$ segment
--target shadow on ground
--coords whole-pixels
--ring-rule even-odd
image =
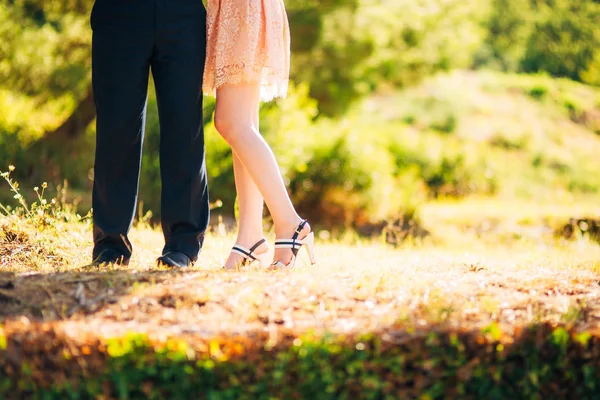
[[[55,273],[42,273],[18,274],[7,272],[0,272],[0,321],[22,317],[26,317],[31,320],[45,322],[68,319],[77,315],[91,315],[107,305],[118,303],[120,297],[129,293],[132,288],[138,288],[144,285],[152,285],[158,280],[163,281],[166,277],[178,275],[177,271],[139,271],[123,269],[119,270],[106,269],[94,271],[74,271]]]

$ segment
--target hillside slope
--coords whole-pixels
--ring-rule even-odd
[[[546,76],[514,75],[480,71],[457,71],[430,78],[421,85],[398,92],[372,97],[355,112],[367,115],[379,124],[395,127],[399,136],[407,136],[407,142],[416,141],[435,159],[437,155],[461,153],[465,163],[472,163],[486,168],[486,174],[496,181],[495,192],[502,197],[543,199],[578,196],[599,196],[600,186],[600,92],[595,88],[563,79],[554,79]],[[404,123],[410,132],[418,131],[418,139],[411,133],[401,132]]]

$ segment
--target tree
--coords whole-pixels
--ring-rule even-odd
[[[592,0],[495,0],[487,24],[488,32],[485,44],[478,60],[479,64],[494,65],[505,71],[536,72],[545,72],[557,77],[566,77],[574,80],[596,85],[600,84],[600,18],[600,2]]]
[[[536,11],[538,15],[534,25],[534,33],[529,38],[526,51],[522,63],[523,70],[527,72],[537,72],[544,71],[556,76],[567,77],[571,79],[597,85],[600,84],[600,75],[597,71],[600,66],[600,27],[598,23],[600,19],[600,3],[593,1],[548,0],[539,4]]]
[[[383,87],[399,87],[414,84],[424,77],[437,71],[470,66],[474,52],[480,46],[485,34],[482,23],[487,11],[487,2],[467,2],[460,0],[366,0],[350,1],[338,0],[335,7],[322,5],[316,10],[303,10],[303,15],[313,16],[316,22],[311,23],[319,29],[318,42],[295,53],[291,72],[296,81],[309,83],[311,96],[318,100],[320,111],[330,115],[343,113],[353,101]]]

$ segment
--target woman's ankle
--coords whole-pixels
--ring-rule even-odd
[[[300,216],[296,216],[295,218],[287,220],[286,222],[280,222],[277,224],[275,224],[275,229],[276,237],[291,237],[293,234],[304,220]],[[307,222],[303,229],[306,229],[306,226],[308,226]]]
[[[253,245],[264,238],[264,233],[261,231],[254,231],[250,232],[238,233],[238,235],[236,239],[236,243],[241,245],[244,246],[251,246]]]

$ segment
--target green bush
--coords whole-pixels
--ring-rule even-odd
[[[174,399],[195,398],[221,399],[282,398],[346,399],[449,398],[533,399],[538,398],[596,398],[599,390],[600,341],[597,336],[562,326],[531,325],[509,339],[496,324],[478,330],[456,332],[444,329],[428,331],[404,332],[400,340],[384,340],[380,334],[345,337],[332,335],[318,336],[308,334],[298,337],[286,334],[275,344],[270,344],[265,333],[251,339],[242,337],[230,338],[197,339],[189,343],[179,339],[171,339],[164,343],[157,343],[140,334],[131,334],[120,338],[76,344],[52,331],[28,333],[27,352],[22,351],[20,342],[5,336],[7,345],[0,349],[0,396],[7,398],[63,399],[68,398]],[[19,365],[13,364],[14,354],[20,354]]]
[[[530,37],[527,44],[527,49],[522,64],[523,71],[534,72],[545,71],[555,76],[561,76],[596,85],[600,84],[600,75],[598,70],[600,66],[600,28],[597,23],[600,19],[600,4],[592,0],[575,2],[566,0],[550,0],[540,3],[536,10],[539,16],[534,25],[534,33]]]
[[[314,215],[327,226],[358,227],[401,216],[415,205],[403,201],[411,196],[405,191],[410,188],[401,185],[395,170],[394,160],[384,143],[379,143],[374,137],[379,132],[372,130],[365,130],[363,125],[353,126],[349,123],[342,127],[338,126],[333,129],[322,129],[314,133],[316,145],[312,149],[312,158],[305,168],[290,173],[290,188],[294,198],[304,212]]]
[[[488,33],[485,43],[478,53],[475,64],[493,66],[510,71],[537,72],[546,72],[554,76],[567,77],[571,79],[595,85],[600,85],[600,28],[597,23],[600,18],[600,4],[593,0],[572,1],[568,0],[497,0],[492,3],[492,10],[487,23]]]
[[[307,51],[300,51],[294,54],[292,76],[298,82],[307,82],[310,86],[310,95],[319,101],[319,111],[329,115],[340,115],[356,100],[377,90],[414,85],[424,78],[440,71],[466,67],[471,65],[475,51],[480,47],[485,35],[482,24],[487,12],[487,3],[452,0],[428,0],[417,2],[409,0],[388,0],[383,3],[370,0],[335,9],[327,13],[318,26],[320,37],[318,44]]]

